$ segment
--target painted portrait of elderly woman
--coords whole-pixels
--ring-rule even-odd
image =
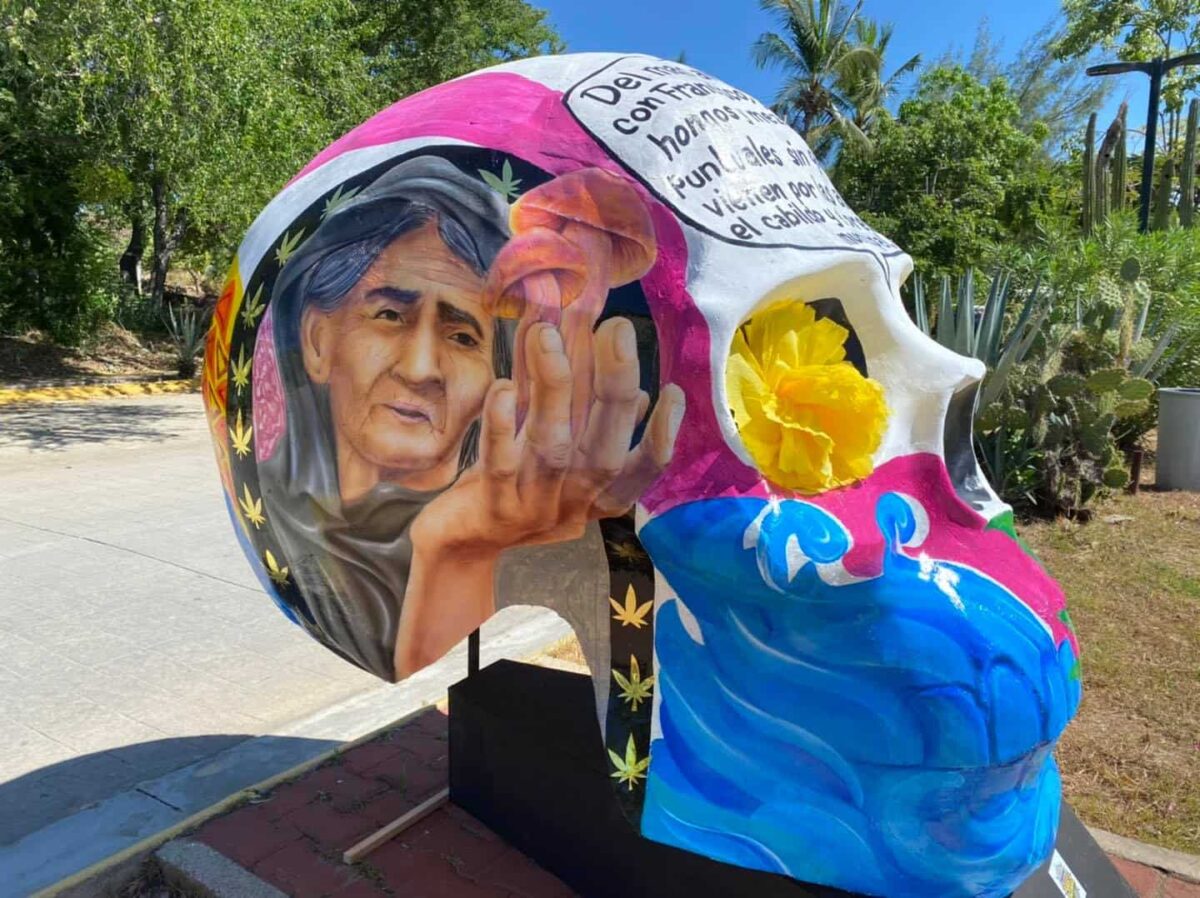
[[[286,409],[286,425],[269,456],[258,463],[259,486],[273,533],[306,608],[306,625],[317,637],[350,660],[387,680],[402,678],[439,658],[495,611],[502,555],[514,549],[567,544],[582,538],[593,521],[624,514],[669,460],[682,410],[682,394],[664,387],[652,412],[640,382],[636,333],[628,320],[614,316],[596,326],[610,288],[637,279],[654,260],[653,231],[639,199],[620,178],[595,169],[555,178],[524,195],[512,208],[499,193],[441,157],[424,154],[391,167],[323,217],[318,228],[287,257],[270,295],[270,335]]]

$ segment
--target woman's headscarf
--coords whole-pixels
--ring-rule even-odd
[[[356,664],[390,681],[394,679],[394,645],[413,552],[408,531],[418,512],[441,491],[420,492],[385,482],[348,507],[341,503],[333,426],[326,387],[310,381],[304,367],[300,338],[301,316],[309,305],[328,311],[336,308],[383,250],[397,238],[434,220],[446,246],[482,276],[508,238],[508,207],[497,193],[438,156],[418,156],[395,166],[327,215],[315,233],[291,255],[275,283],[271,301],[275,345],[286,402],[286,433],[270,458],[260,464],[260,481],[276,534],[304,600],[315,635]],[[494,360],[498,375],[507,376],[507,341],[497,338]]]

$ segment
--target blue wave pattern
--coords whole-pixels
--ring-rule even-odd
[[[964,566],[900,554],[919,529],[910,500],[888,493],[876,506],[876,519],[888,545],[880,577],[836,586],[823,581],[817,566],[836,564],[849,549],[849,537],[834,516],[804,502],[733,498],[686,503],[648,522],[640,533],[641,541],[682,602],[670,600],[658,609],[655,634],[661,737],[653,741],[642,821],[643,836],[734,864],[889,898],[986,898],[1009,895],[1050,854],[1055,840],[1061,793],[1052,745],[1078,706],[1080,689],[1070,642],[1056,649],[1046,626],[1004,587]]]

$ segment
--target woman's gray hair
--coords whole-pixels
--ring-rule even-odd
[[[386,481],[348,507],[341,502],[336,450],[327,386],[311,383],[302,361],[301,318],[310,305],[329,312],[338,306],[389,244],[433,220],[446,246],[482,277],[508,238],[508,204],[494,191],[441,157],[427,155],[411,158],[389,169],[349,200],[329,211],[313,234],[291,254],[274,284],[271,302],[273,334],[286,405],[286,430],[271,456],[259,463],[259,480],[271,532],[287,560],[304,606],[297,608],[306,628],[332,649],[385,679],[394,679],[393,650],[412,554],[409,530],[417,513],[441,491],[420,493]],[[497,376],[510,376],[508,328],[496,323],[492,363]],[[477,449],[479,422],[472,422],[464,437],[459,460],[460,470],[473,462]]]

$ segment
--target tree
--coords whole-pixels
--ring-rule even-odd
[[[855,22],[855,38],[858,45],[872,49],[874,57],[871,65],[861,65],[852,67],[839,77],[840,93],[846,98],[850,112],[850,120],[859,131],[869,136],[873,131],[877,119],[887,112],[887,103],[896,94],[902,80],[917,70],[921,61],[920,53],[911,57],[885,78],[883,72],[889,44],[893,35],[893,25],[889,23],[881,25],[872,19],[860,17]]]
[[[37,102],[38,72],[31,67],[20,29],[32,14],[0,4],[0,333],[39,328],[63,343],[73,343],[90,333],[109,311],[111,297],[104,277],[103,240],[82,212],[78,186],[63,174],[72,170],[80,158],[78,145],[61,136],[64,129],[51,110]]]
[[[1066,27],[1054,50],[1060,59],[1077,59],[1097,48],[1116,51],[1120,59],[1130,61],[1146,61],[1200,50],[1200,0],[1063,0]],[[1164,127],[1160,130],[1163,147],[1172,148],[1179,142],[1185,98],[1200,86],[1200,75],[1195,67],[1181,67],[1170,73],[1163,82]]]
[[[558,45],[543,16],[520,0],[448,0],[435,4],[365,0],[30,0],[3,0],[6,6],[26,9],[12,19],[12,36],[24,49],[26,67],[37,75],[33,101],[63,128],[57,136],[78,149],[78,158],[69,174],[83,202],[132,234],[122,267],[128,274],[140,259],[143,240],[151,243],[151,297],[161,303],[170,266],[180,251],[202,259],[226,256],[259,209],[303,163],[335,137],[399,97],[476,67]]]
[[[858,77],[859,69],[881,71],[882,66],[874,47],[855,43],[855,29],[862,7],[862,0],[850,5],[842,0],[760,0],[761,8],[775,18],[783,33],[769,32],[760,36],[752,47],[753,60],[761,68],[780,67],[785,78],[772,107],[812,146],[822,144],[822,134],[832,129],[850,139],[865,141],[865,135],[846,114],[853,106],[843,90]]]
[[[521,0],[443,0],[434,4],[425,0],[354,0],[359,47],[367,55],[374,80],[389,103],[411,93],[489,65],[547,53],[561,53],[565,47],[547,19],[547,13]]]
[[[984,85],[959,66],[932,68],[921,77],[915,96],[900,105],[896,118],[881,117],[874,133],[874,153],[852,144],[843,147],[834,178],[846,201],[926,267],[954,272],[982,264],[999,241],[1032,227],[1040,205],[1047,201],[1048,170],[1039,157],[1040,132],[1027,133],[1021,128],[1020,107],[1002,77]]]
[[[1062,61],[1057,55],[1064,32],[1053,23],[1048,24],[1030,37],[1020,48],[1014,58],[1007,63],[1001,60],[1002,45],[993,40],[986,19],[978,27],[974,45],[964,64],[966,70],[981,82],[986,83],[997,77],[1005,77],[1020,108],[1020,121],[1024,130],[1045,129],[1044,147],[1049,154],[1057,151],[1068,138],[1075,135],[1087,114],[1100,106],[1113,86],[1111,79],[1088,78],[1078,60]],[[945,60],[945,64],[954,64],[952,57]]]

